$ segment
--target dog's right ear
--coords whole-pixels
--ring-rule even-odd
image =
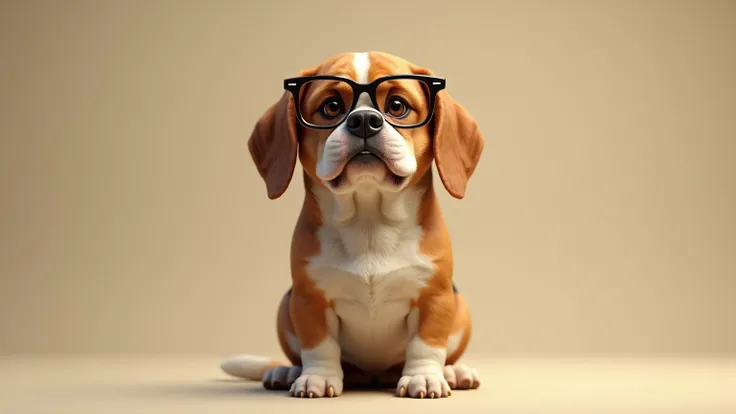
[[[287,189],[292,178],[296,163],[298,147],[298,143],[296,127],[296,119],[293,100],[290,92],[285,92],[279,101],[272,105],[260,118],[254,128],[248,141],[249,151],[259,173],[265,182],[269,199],[279,198]]]
[[[272,105],[259,119],[252,132],[248,141],[249,151],[259,173],[265,182],[269,199],[276,199],[283,195],[290,183],[295,167],[298,154],[298,136],[297,123],[294,102],[291,93],[285,92],[279,101]],[[309,76],[317,71],[313,69],[300,72],[300,76]]]

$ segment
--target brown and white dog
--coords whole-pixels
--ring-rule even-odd
[[[463,198],[484,146],[484,139],[473,117],[443,90],[437,92],[431,121],[418,128],[395,128],[390,117],[409,116],[420,119],[430,112],[427,90],[413,90],[397,81],[390,93],[397,98],[385,109],[367,96],[356,97],[353,105],[325,101],[330,88],[314,88],[294,96],[288,92],[262,115],[249,138],[249,149],[271,200],[280,197],[289,186],[298,157],[302,165],[305,194],[302,210],[295,227],[291,247],[291,288],[282,298],[277,317],[277,329],[280,346],[292,364],[288,366],[259,356],[239,355],[223,361],[221,368],[230,375],[263,382],[265,388],[286,390],[295,397],[336,397],[346,388],[375,385],[395,387],[399,397],[438,398],[450,396],[453,389],[476,389],[480,384],[476,370],[456,363],[466,349],[471,333],[471,320],[467,305],[453,283],[453,262],[450,238],[439,207],[432,176],[433,159],[444,187],[454,198]],[[300,76],[330,75],[346,77],[363,86],[388,75],[407,74],[434,76],[431,71],[384,52],[338,54],[313,68],[301,72]],[[300,113],[319,123],[320,117],[345,116],[348,120],[331,129],[309,128],[297,121]],[[336,97],[345,91],[332,91]]]

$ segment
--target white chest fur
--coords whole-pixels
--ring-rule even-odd
[[[321,189],[316,189],[316,194],[323,214],[324,226],[319,230],[320,254],[312,259],[307,269],[308,275],[324,293],[327,300],[334,302],[334,311],[340,322],[336,332],[344,360],[367,369],[384,369],[400,361],[412,333],[408,319],[411,309],[411,300],[416,298],[434,272],[434,266],[430,258],[423,255],[418,248],[423,232],[415,220],[421,194],[407,190],[399,194],[387,195],[376,192],[358,192],[341,200]]]

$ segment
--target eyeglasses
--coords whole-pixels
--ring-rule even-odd
[[[297,77],[284,79],[284,88],[291,93],[294,99],[297,119],[305,127],[320,129],[329,129],[339,126],[360,101],[363,94],[367,94],[374,108],[382,112],[387,123],[398,128],[415,128],[427,125],[433,114],[436,94],[445,88],[445,78],[422,75],[408,74],[400,74],[381,77],[367,84],[361,84],[347,77],[324,75]]]

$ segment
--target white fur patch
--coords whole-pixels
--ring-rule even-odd
[[[332,310],[327,309],[327,316],[328,334],[325,338],[318,346],[310,349],[302,349],[300,354],[302,361],[302,375],[317,375],[323,377],[332,377],[343,378],[343,373],[341,363],[341,352],[340,345],[336,339],[336,334],[338,323],[337,317]]]
[[[395,174],[404,177],[409,177],[415,173],[417,168],[417,161],[404,137],[392,126],[388,124],[384,125],[380,132],[366,141],[355,136],[348,130],[347,124],[343,123],[332,131],[325,142],[318,147],[319,155],[316,167],[316,175],[325,182],[336,178],[346,167],[350,156],[367,147],[375,153],[382,154],[387,167]],[[352,192],[352,188],[344,191]]]
[[[356,75],[356,81],[359,83],[367,83],[370,81],[369,76],[370,64],[369,53],[355,53],[353,56],[353,64]],[[359,97],[356,107],[373,106],[370,97],[366,94]]]
[[[354,53],[353,58],[353,64],[356,74],[356,81],[359,83],[369,83],[369,75],[370,63],[369,54],[366,52],[362,52],[360,53]]]
[[[407,376],[415,376],[419,375],[426,376],[438,376],[442,378],[447,354],[446,349],[444,348],[433,347],[425,343],[418,335],[414,335],[407,346],[406,351],[406,359],[402,375]]]
[[[422,232],[415,219],[421,197],[421,192],[408,189],[399,193],[385,195],[370,187],[360,189],[353,194],[342,199],[319,187],[314,190],[323,213],[323,227],[317,232],[322,252],[312,259],[307,268],[308,275],[324,293],[327,300],[334,301],[334,313],[340,321],[338,337],[343,359],[367,370],[383,370],[403,360],[409,343],[413,336],[407,320],[412,310],[410,302],[418,297],[420,291],[435,271],[431,258],[424,255],[418,250]]]
[[[461,329],[457,332],[449,336],[446,348],[447,350],[447,354],[450,355],[454,354],[460,346],[464,333],[464,329]]]

